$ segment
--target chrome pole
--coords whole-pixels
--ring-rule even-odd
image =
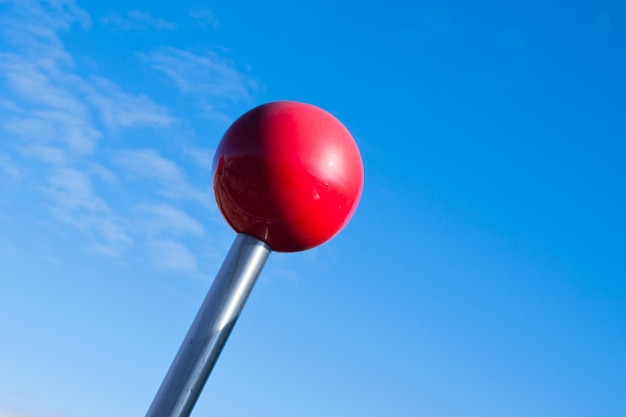
[[[224,345],[271,251],[267,244],[251,236],[239,232],[175,358],[145,417],[185,417],[189,416],[210,373],[213,368]]]

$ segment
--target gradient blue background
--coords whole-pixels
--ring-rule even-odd
[[[626,3],[617,1],[407,2],[267,1],[263,2],[0,0],[0,417],[128,417],[144,415],[234,237],[216,209],[209,181],[212,154],[227,126],[246,110],[268,101],[290,98],[328,109],[350,129],[361,149],[365,168],[365,188],[360,206],[348,227],[327,245],[301,254],[272,254],[193,414],[227,416],[626,417],[626,167]]]

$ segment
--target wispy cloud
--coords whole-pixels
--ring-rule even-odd
[[[97,163],[92,162],[88,162],[85,167],[85,171],[90,177],[101,181],[108,184],[114,184],[118,182],[117,178],[113,172],[105,167]]]
[[[70,56],[65,49],[57,33],[60,30],[68,30],[70,25],[77,21],[88,27],[90,17],[71,1],[52,0],[44,3],[27,1],[11,3],[14,13],[0,20],[5,25],[2,32],[5,38],[11,40],[15,47],[14,51],[0,54],[0,75],[10,92],[10,98],[4,100],[3,107],[7,113],[2,127],[15,137],[30,142],[56,142],[62,144],[66,151],[76,154],[92,153],[102,135],[96,124],[95,115],[109,128],[144,126],[162,127],[171,125],[174,119],[164,107],[156,104],[144,95],[131,95],[124,92],[116,84],[101,77],[94,76],[85,78],[79,75]]]
[[[1,54],[0,59],[0,73],[11,93],[13,111],[8,111],[2,127],[16,138],[29,142],[56,142],[64,146],[67,151],[78,154],[90,153],[94,149],[101,134],[94,126],[88,107],[68,87],[80,82],[70,71],[64,62],[34,61],[15,54]],[[48,45],[42,44],[36,48],[42,50],[47,49]]]
[[[12,46],[0,55],[0,88],[6,89],[0,108],[0,127],[6,139],[3,145],[26,160],[42,163],[43,181],[36,187],[46,199],[43,203],[58,222],[73,226],[89,239],[88,250],[119,258],[133,242],[125,221],[100,194],[91,176],[109,184],[115,183],[116,179],[109,169],[93,161],[101,142],[109,130],[143,127],[160,128],[171,126],[176,120],[166,108],[155,103],[147,95],[126,93],[115,83],[100,76],[81,74],[60,38],[58,32],[70,30],[71,25],[78,23],[84,28],[90,27],[90,17],[71,0],[50,0],[43,2],[25,0],[8,2],[9,12],[0,18],[0,36]],[[24,174],[7,155],[0,160],[0,169],[8,177],[19,180]]]
[[[13,161],[9,156],[0,153],[0,181],[4,182],[17,183],[23,178],[23,174],[21,169]]]
[[[173,235],[177,236],[186,235],[200,236],[204,234],[204,228],[198,221],[185,212],[179,209],[169,205],[160,205],[151,206],[141,206],[140,211],[142,212],[143,224],[149,235]]]
[[[139,176],[156,179],[167,182],[177,182],[182,181],[182,173],[178,167],[174,162],[160,156],[156,150],[152,149],[140,149],[142,150],[124,151],[120,152],[117,161],[125,168],[129,171]]]
[[[92,153],[101,134],[94,126],[88,108],[68,87],[67,82],[80,80],[71,73],[64,53],[51,54],[58,60],[33,61],[15,54],[3,54],[0,72],[12,93],[13,104],[5,114],[3,128],[20,153],[41,162],[55,166],[47,174],[47,184],[40,188],[48,198],[48,205],[57,220],[74,226],[91,238],[98,251],[117,256],[131,241],[108,206],[98,198],[88,178],[80,172],[68,167],[70,158]],[[48,33],[41,44],[31,43],[30,48],[43,51],[61,44]]]
[[[233,61],[213,51],[204,51],[200,53],[196,53],[172,47],[167,47],[142,57],[155,69],[165,74],[183,92],[193,96],[205,107],[214,111],[226,102],[231,103],[243,100],[250,101],[258,88],[258,83],[247,74],[245,70],[238,68]]]
[[[177,26],[173,23],[160,18],[154,17],[144,12],[137,10],[132,10],[127,12],[126,16],[121,16],[118,14],[112,14],[101,19],[101,21],[104,25],[118,29],[125,30],[148,30],[153,29],[159,31],[175,29]]]
[[[66,152],[60,148],[43,144],[35,144],[24,145],[20,150],[20,152],[27,156],[32,157],[41,162],[52,165],[65,165],[67,162]]]
[[[140,149],[142,150],[124,151],[119,154],[116,161],[129,173],[136,177],[156,180],[155,184],[158,188],[158,193],[169,198],[183,200],[191,200],[199,202],[204,205],[211,205],[212,197],[210,193],[203,191],[191,184],[176,163],[159,155],[158,152],[152,149]]]
[[[35,0],[6,0],[2,3],[6,5],[5,11],[0,17],[0,29],[5,39],[15,47],[19,48],[28,53],[43,43],[48,44],[51,49],[42,51],[43,55],[39,55],[39,59],[53,58],[71,61],[70,57],[64,50],[57,32],[67,30],[76,22],[85,28],[91,27],[91,20],[88,14],[83,10],[72,0],[50,0],[43,2]]]
[[[194,275],[200,275],[198,268],[198,263],[196,258],[190,250],[182,243],[171,240],[164,239],[162,240],[154,240],[150,242],[150,247],[155,265],[159,268],[166,270],[188,273]]]
[[[202,247],[207,240],[204,228],[201,223],[181,208],[166,204],[155,204],[138,206],[140,218],[137,222],[146,240],[146,245],[153,263],[156,268],[166,272],[182,273],[197,278],[206,278],[191,247],[197,247],[198,242]]]
[[[218,219],[210,184],[197,184],[199,176],[205,181],[212,162],[213,150],[194,146],[193,139],[167,148],[167,152],[150,149],[152,144],[131,150],[125,138],[132,131],[134,137],[149,139],[168,130],[175,136],[191,129],[165,106],[154,101],[148,93],[130,92],[115,81],[97,73],[97,65],[85,66],[84,59],[76,60],[63,43],[64,32],[90,29],[92,19],[72,0],[3,0],[0,18],[0,129],[0,187],[8,193],[17,190],[16,184],[24,184],[24,192],[32,192],[44,223],[52,225],[50,233],[71,230],[83,237],[85,250],[122,259],[129,253],[142,252],[161,270],[201,277],[201,269],[191,249],[201,247],[205,254],[221,244],[213,232],[209,234],[194,214],[194,205],[212,218]],[[162,47],[151,54],[142,55],[153,68],[163,73],[184,93],[207,109],[213,106],[222,110],[210,112],[212,117],[222,117],[229,103],[252,99],[257,83],[231,60],[215,52],[192,53],[182,49]],[[106,24],[123,29],[174,29],[173,24],[138,11],[132,11],[118,19],[110,16]],[[208,9],[198,9],[191,17],[210,25],[217,25]],[[121,197],[136,185],[141,187],[136,199],[129,201]],[[72,227],[59,229],[58,225]]]
[[[86,99],[95,107],[106,126],[113,129],[142,126],[155,127],[168,127],[172,125],[175,120],[167,108],[155,103],[145,95],[131,95],[125,92],[115,84],[101,77],[93,77],[85,84],[86,94]]]
[[[93,238],[91,248],[97,252],[115,257],[119,257],[128,246],[133,242],[127,233],[123,220],[114,214],[110,207],[100,198],[96,194],[91,180],[83,173],[77,170],[68,168],[54,169],[48,179],[47,183],[43,188],[44,193],[49,196],[50,208],[52,214],[59,220],[75,227],[88,236]]]
[[[215,153],[215,149],[201,148],[188,148],[185,150],[185,154],[194,164],[208,172],[211,172],[212,168],[213,158]]]

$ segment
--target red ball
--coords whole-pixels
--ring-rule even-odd
[[[313,105],[289,101],[278,101],[256,107],[237,119],[224,135],[214,157],[213,166],[213,184],[218,207],[235,232],[252,235],[268,244],[272,250],[280,252],[294,252],[308,249],[324,243],[338,233],[347,223],[355,211],[363,189],[363,165],[357,145],[347,129],[331,114]]]

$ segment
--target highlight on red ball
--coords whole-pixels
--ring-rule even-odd
[[[251,235],[267,243],[272,250],[280,252],[302,251],[322,244],[338,233],[348,222],[356,210],[363,188],[363,166],[359,150],[349,131],[332,115],[319,107],[294,101],[276,101],[254,108],[236,120],[223,136],[213,160],[213,185],[218,207],[230,226],[237,232]]]

